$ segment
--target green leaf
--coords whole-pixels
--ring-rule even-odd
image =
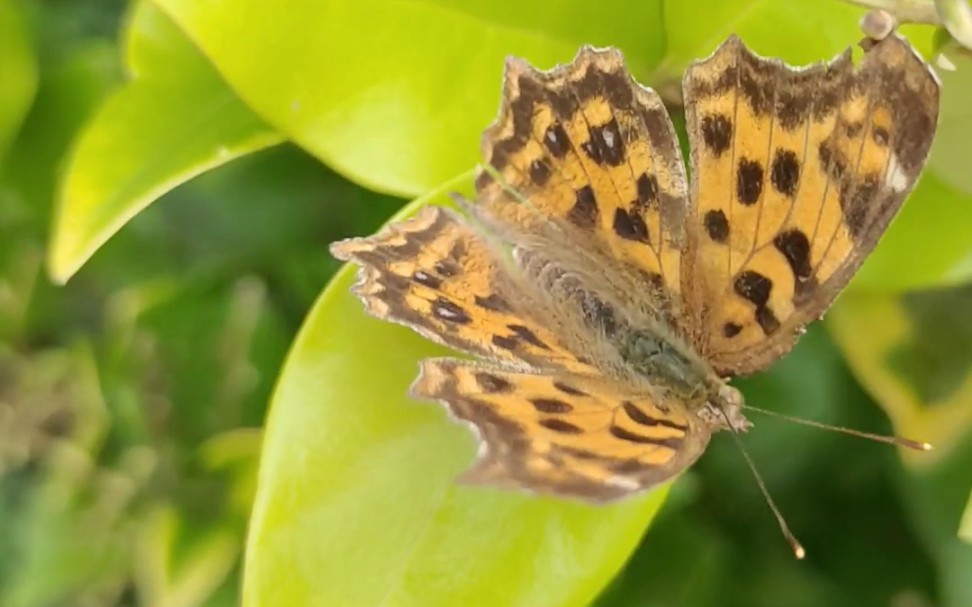
[[[897,291],[958,284],[972,278],[972,241],[969,237],[968,226],[972,225],[972,195],[958,191],[944,182],[933,169],[927,169],[889,229],[861,268],[852,285],[855,290],[882,291]],[[940,130],[949,130],[947,124],[940,124]]]
[[[32,47],[28,35],[26,24],[17,2],[13,0],[0,0],[0,92],[0,160],[17,132],[34,97],[38,82],[38,70]]]
[[[106,101],[77,142],[62,185],[48,260],[49,269],[54,280],[66,281],[112,234],[159,196],[196,175],[239,156],[281,142],[281,136],[266,126],[237,99],[206,61],[162,13],[149,4],[138,4],[129,25],[127,50],[128,68],[134,79]]]
[[[940,122],[944,128],[939,128],[929,166],[944,181],[965,194],[972,194],[972,173],[968,169],[968,163],[965,159],[972,132],[972,114],[968,110],[968,102],[972,93],[972,56],[956,52],[946,56],[954,65],[954,70],[937,69],[942,83],[942,100]]]
[[[201,48],[239,95],[265,120],[345,176],[374,190],[416,196],[477,164],[480,133],[497,113],[504,56],[515,53],[545,67],[572,59],[581,43],[612,44],[629,51],[628,59],[635,72],[645,74],[661,55],[660,2],[608,0],[589,6],[570,0],[474,2],[420,0],[389,2],[382,0],[344,1],[300,0],[271,5],[261,0],[241,0],[231,3],[184,0],[156,0]]]
[[[329,286],[307,318],[280,377],[266,430],[258,488],[247,548],[244,600],[246,606],[328,604],[355,605],[587,605],[620,568],[664,499],[665,488],[607,508],[486,488],[461,486],[453,481],[474,459],[475,441],[469,430],[450,421],[441,406],[409,400],[405,393],[417,370],[417,359],[445,352],[399,326],[366,317],[360,302],[347,291],[353,281],[353,270],[346,266]],[[403,212],[408,215],[429,200],[418,200]],[[471,180],[468,174],[451,187],[465,186]]]
[[[905,461],[915,465],[928,466],[940,461],[961,445],[972,429],[972,363],[968,354],[972,349],[972,326],[967,311],[972,305],[972,285],[958,288],[896,295],[856,292],[845,295],[828,317],[828,327],[858,379],[887,412],[899,434],[932,443],[936,449],[929,453],[903,451]]]

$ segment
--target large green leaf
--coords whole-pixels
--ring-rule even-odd
[[[49,270],[55,280],[65,281],[118,229],[160,195],[198,174],[246,153],[278,143],[282,138],[246,108],[166,16],[149,4],[138,4],[128,28],[127,54],[128,68],[134,79],[107,100],[79,139],[62,184],[48,260]]]
[[[486,488],[460,487],[453,480],[474,458],[475,442],[469,430],[450,421],[441,406],[409,400],[405,391],[415,375],[419,358],[444,352],[401,327],[366,317],[358,300],[348,292],[354,273],[347,266],[328,287],[306,320],[280,377],[267,426],[258,489],[247,550],[244,604],[250,607],[277,605],[587,605],[619,569],[661,503],[665,489],[607,508]],[[408,214],[427,201],[420,200],[406,209]]]
[[[350,179],[376,190],[414,196],[477,164],[480,133],[497,112],[504,56],[515,53],[545,67],[571,59],[581,43],[612,44],[629,51],[628,61],[637,73],[645,74],[661,54],[660,2],[602,1],[590,6],[571,0],[476,2],[418,0],[392,1],[295,0],[272,6],[262,0],[240,0],[230,3],[189,0],[156,0],[195,41],[239,95],[268,122]]]

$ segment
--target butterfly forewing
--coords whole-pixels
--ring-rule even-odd
[[[581,241],[590,265],[604,271],[605,282],[629,296],[638,295],[657,309],[674,310],[680,300],[680,255],[684,246],[682,229],[687,187],[678,141],[665,108],[656,93],[633,82],[617,49],[597,50],[585,46],[572,63],[544,73],[515,58],[506,63],[504,97],[498,120],[483,134],[483,161],[500,175],[499,181],[485,171],[478,181],[478,208],[506,223],[511,234],[541,235],[562,248],[576,248]]]
[[[823,313],[870,252],[918,178],[934,136],[938,107],[938,83],[932,71],[900,36],[893,35],[869,48],[858,68],[853,65],[849,51],[829,63],[798,70],[754,55],[735,37],[724,43],[710,59],[691,66],[685,76],[686,119],[694,166],[688,225],[693,250],[684,257],[683,285],[695,316],[697,348],[721,374],[749,373],[765,368],[794,344],[803,326]]]

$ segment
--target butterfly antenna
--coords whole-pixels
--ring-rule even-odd
[[[752,410],[770,416],[807,426],[836,432],[859,437],[883,443],[895,445],[921,451],[928,451],[934,448],[930,443],[894,436],[880,435],[843,427],[826,424],[748,405],[742,405],[744,409]]]
[[[760,490],[777,521],[784,537],[789,544],[796,558],[803,559],[806,553],[804,548],[789,528],[784,518],[769,492],[751,457],[745,447],[739,435],[738,430],[734,427],[725,411],[720,408],[722,414],[736,443],[752,473]]]

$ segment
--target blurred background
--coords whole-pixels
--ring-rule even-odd
[[[107,606],[214,606],[246,604],[453,604],[447,590],[400,592],[385,602],[268,593],[331,575],[313,550],[347,553],[325,530],[304,545],[273,543],[266,521],[274,503],[293,501],[304,484],[333,483],[322,492],[341,496],[341,479],[314,476],[287,453],[296,406],[287,394],[307,369],[284,361],[298,333],[294,361],[313,348],[351,348],[351,341],[314,342],[332,323],[370,323],[320,294],[340,265],[326,253],[329,241],[374,231],[405,204],[475,166],[479,133],[496,112],[503,55],[516,52],[545,67],[570,59],[581,42],[622,46],[637,78],[668,93],[678,125],[677,80],[687,61],[707,54],[732,30],[758,51],[801,63],[829,58],[859,39],[857,20],[865,10],[837,0],[636,2],[546,0],[537,3],[383,2],[232,2],[85,0],[0,0],[0,607]],[[810,558],[795,563],[733,442],[716,439],[698,465],[680,479],[635,549],[614,547],[607,567],[560,604],[634,605],[880,605],[903,607],[972,606],[972,242],[972,61],[959,44],[963,3],[942,3],[958,11],[950,28],[916,24],[906,31],[926,58],[944,55],[942,123],[925,178],[876,254],[830,314],[772,371],[739,383],[750,403],[828,423],[931,441],[938,449],[928,454],[899,453],[894,448],[752,415],[757,427],[744,441]],[[423,350],[402,329],[382,327],[408,381]],[[365,458],[341,452],[342,440],[374,422],[361,417],[343,434],[311,446],[348,469]],[[261,563],[299,550],[296,568],[276,580]],[[246,571],[260,582],[242,582],[247,528],[256,495],[265,503],[255,513]],[[359,498],[343,506],[368,516],[386,506]],[[535,605],[510,581],[502,604]],[[318,519],[340,525],[353,518],[330,518],[330,498],[316,503]],[[473,450],[463,429],[455,431],[464,451],[454,470],[464,468]],[[322,397],[320,406],[354,410],[357,404]],[[425,515],[452,534],[450,514]],[[404,399],[398,385],[375,403]],[[533,564],[550,568],[549,554],[538,552]],[[367,343],[352,359],[367,366]],[[359,549],[381,551],[370,535]],[[347,583],[369,584],[373,570]],[[274,422],[263,430],[271,400]]]

